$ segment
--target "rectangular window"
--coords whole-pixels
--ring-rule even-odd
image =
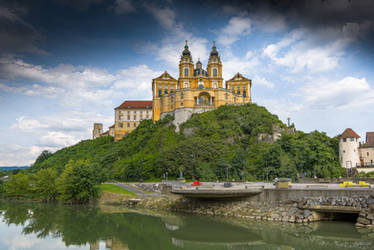
[[[346,142],[346,138],[343,138],[343,142]]]
[[[130,127],[130,123],[127,123],[127,127]]]
[[[130,120],[130,115],[128,115],[127,120]]]
[[[134,114],[134,120],[138,119],[137,118],[136,114]]]
[[[237,94],[240,94],[240,86],[237,86]]]
[[[162,91],[163,90],[159,89],[158,94],[158,96],[162,96]]]
[[[246,97],[246,90],[243,90],[243,97]]]
[[[182,101],[184,98],[184,93],[182,91],[181,96]]]
[[[136,123],[134,123],[134,127],[136,127]]]
[[[235,86],[232,86],[232,92],[235,93]]]
[[[354,139],[355,138],[350,138],[350,142],[351,140],[353,143]]]
[[[123,127],[123,123],[121,122],[118,124],[121,129]]]

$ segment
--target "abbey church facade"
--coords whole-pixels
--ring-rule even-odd
[[[180,58],[179,65],[179,74],[178,79],[174,78],[166,71],[160,76],[152,80],[152,101],[126,101],[115,109],[115,122],[110,133],[98,133],[94,126],[93,135],[94,139],[102,135],[113,135],[117,141],[135,129],[142,119],[150,119],[147,112],[151,105],[152,111],[151,117],[155,121],[162,119],[165,115],[170,114],[174,115],[174,124],[178,129],[180,124],[188,120],[193,113],[199,113],[217,108],[220,106],[229,104],[234,105],[239,105],[251,102],[251,90],[252,82],[239,73],[235,74],[231,79],[224,82],[222,75],[222,62],[214,42],[209,57],[207,66],[204,70],[202,63],[198,60],[195,65],[186,40],[186,44]],[[143,110],[147,111],[146,115],[140,115]],[[142,104],[146,105],[143,108]]]

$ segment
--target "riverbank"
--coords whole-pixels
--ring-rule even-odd
[[[227,217],[252,220],[265,221],[272,221],[296,223],[306,223],[325,220],[332,220],[336,219],[336,215],[329,213],[325,214],[307,209],[300,209],[298,203],[285,204],[285,203],[274,204],[258,203],[240,200],[224,201],[206,201],[187,199],[171,195],[165,195],[150,197],[132,197],[116,194],[110,194],[104,193],[99,202],[104,205],[117,205],[129,208],[135,208],[151,210],[156,210],[180,213],[200,215]],[[372,211],[367,210],[366,213],[362,213],[361,223],[357,225],[362,227],[366,226],[372,228],[372,221],[366,217],[371,218]]]
[[[198,215],[226,217],[251,220],[264,221],[273,221],[295,223],[308,223],[317,221],[332,220],[351,220],[358,227],[374,228],[374,196],[370,195],[357,195],[337,197],[304,197],[301,199],[290,199],[270,202],[259,199],[231,199],[211,200],[191,199],[171,194],[160,194],[152,197],[146,196],[138,196],[134,197],[109,195],[103,195],[99,202],[103,204],[118,205],[131,208],[155,210]]]

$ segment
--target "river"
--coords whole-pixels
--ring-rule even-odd
[[[285,223],[261,222],[213,217],[203,217],[169,214],[159,214],[155,212],[123,210],[109,207],[68,206],[52,204],[9,202],[0,201],[0,249],[31,249],[35,250],[48,249],[58,249],[147,250],[180,250],[184,249],[201,250],[283,249],[374,249],[374,233],[366,229],[356,229],[353,222],[317,222],[305,225]]]

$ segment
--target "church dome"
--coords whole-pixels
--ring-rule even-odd
[[[191,56],[191,54],[188,48],[189,48],[187,44],[187,39],[186,41],[186,45],[185,43],[184,49],[182,53],[183,56]]]
[[[211,57],[215,56],[218,56],[218,51],[216,50],[215,41],[213,41],[213,45],[210,55]]]

